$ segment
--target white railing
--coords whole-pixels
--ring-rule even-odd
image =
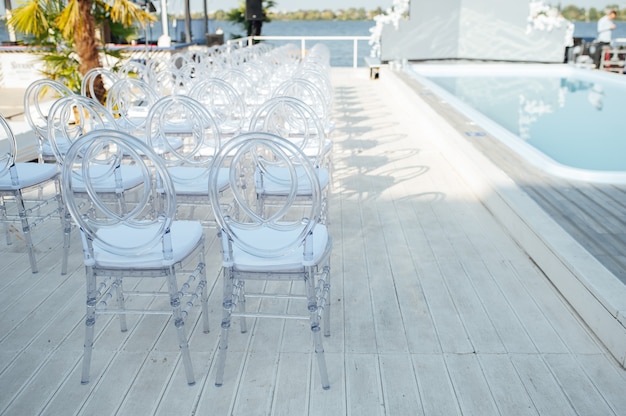
[[[251,45],[255,40],[270,41],[300,41],[301,56],[304,57],[306,53],[306,41],[352,41],[353,45],[353,67],[358,67],[358,41],[369,41],[371,36],[251,36],[242,38],[228,40],[226,44],[237,44],[241,47]]]

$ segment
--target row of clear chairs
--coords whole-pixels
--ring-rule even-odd
[[[199,222],[176,220],[178,191],[166,161],[145,141],[118,130],[103,129],[89,132],[75,140],[67,151],[62,169],[63,196],[69,212],[80,228],[87,279],[87,307],[82,382],[89,382],[96,319],[99,314],[118,314],[122,331],[127,330],[126,315],[132,313],[166,313],[171,315],[181,349],[181,356],[188,384],[195,383],[185,322],[192,312],[191,305],[200,298],[203,331],[209,331],[203,230]],[[220,386],[231,376],[225,372],[230,330],[233,318],[239,318],[242,333],[247,331],[246,318],[285,318],[306,319],[309,323],[322,386],[325,390],[330,387],[321,335],[330,335],[329,303],[331,238],[321,219],[321,189],[317,173],[309,157],[291,141],[266,132],[248,132],[229,140],[216,154],[205,184],[218,225],[222,257],[223,293],[220,341],[216,362],[216,385]],[[127,308],[127,299],[134,294],[126,291],[128,278],[163,277],[167,281],[164,295],[169,298],[169,308],[153,310]],[[123,166],[138,168],[144,176],[138,186],[123,190],[125,205],[112,201],[108,192],[100,191],[98,184],[107,175],[119,181],[123,178]],[[257,195],[266,192],[268,181],[289,186],[288,196],[280,206],[258,210]],[[259,281],[302,282],[298,291],[289,283],[286,292],[267,293]],[[303,207],[292,203],[302,187],[311,190],[310,204]],[[270,296],[284,303],[283,310],[266,311],[263,307]],[[289,303],[301,301],[301,314],[283,314],[292,309]],[[237,215],[222,202],[226,193],[229,197]],[[140,295],[160,295],[155,291],[141,291]],[[262,298],[257,304],[251,306],[249,299]]]
[[[200,298],[203,330],[208,331],[203,223],[196,217],[184,221],[179,214],[182,207],[210,207],[222,243],[223,305],[219,350],[216,361],[216,385],[223,384],[231,318],[239,316],[242,333],[247,331],[246,317],[285,317],[281,312],[264,312],[265,298],[272,297],[288,303],[302,301],[304,314],[289,317],[309,320],[322,386],[329,387],[321,334],[329,335],[330,256],[332,244],[326,225],[330,172],[324,161],[331,154],[327,120],[320,118],[321,111],[306,103],[307,96],[293,97],[291,93],[238,101],[242,94],[224,77],[200,77],[198,72],[187,72],[193,83],[174,82],[167,93],[158,92],[146,80],[158,71],[149,72],[144,65],[132,65],[113,75],[100,70],[89,75],[80,96],[55,89],[56,99],[33,107],[32,122],[41,125],[40,140],[61,170],[64,231],[69,243],[69,215],[80,230],[87,281],[87,307],[82,382],[88,383],[97,315],[118,314],[122,331],[127,330],[126,315],[132,313],[157,313],[151,309],[128,308],[126,299],[133,296],[124,280],[149,276],[165,276],[167,291],[140,290],[140,295],[166,295],[170,306],[156,311],[171,315],[177,335],[188,384],[195,383],[184,322],[193,311],[192,304]],[[289,284],[286,293],[267,293],[259,281],[271,280],[304,282],[299,292]],[[247,53],[230,72],[237,75],[245,65],[266,54]],[[312,103],[327,105],[326,86],[310,93]],[[177,57],[181,68],[195,64],[197,58]],[[304,77],[297,78],[302,85],[320,83]],[[261,298],[252,308],[244,300]],[[104,98],[105,106],[86,96]],[[324,67],[315,62],[311,53],[311,67]],[[130,287],[143,287],[143,279]],[[171,73],[163,78],[176,81]],[[128,74],[143,74],[138,79]]]
[[[63,237],[63,249],[61,273],[66,275],[68,263],[70,225],[66,220],[65,209],[60,192],[61,188],[59,172],[55,165],[32,162],[17,162],[17,143],[11,127],[5,118],[0,115],[0,221],[4,227],[7,245],[11,245],[13,241],[13,235],[26,243],[31,270],[35,274],[39,271],[36,255],[36,248],[33,241],[32,230],[48,220],[56,217],[61,220],[60,233]]]
[[[90,130],[113,127],[150,141],[154,148],[164,157],[169,158],[168,163],[179,165],[174,168],[178,187],[185,195],[181,195],[180,202],[187,201],[193,206],[193,199],[201,196],[203,190],[193,189],[199,178],[208,175],[199,166],[208,166],[220,144],[225,130],[229,138],[243,131],[268,131],[292,140],[311,158],[318,171],[323,188],[327,191],[330,177],[328,160],[332,143],[326,137],[326,132],[313,110],[303,102],[290,96],[279,96],[267,101],[251,117],[250,123],[246,128],[242,128],[243,120],[231,111],[233,106],[225,106],[221,100],[228,98],[228,88],[218,79],[210,79],[200,84],[203,92],[215,92],[220,88],[224,94],[210,94],[211,99],[221,101],[204,105],[191,97],[172,95],[157,99],[146,84],[136,79],[128,78],[118,81],[109,92],[116,93],[119,87],[120,94],[110,94],[107,104],[113,106],[108,109],[100,105],[94,100],[73,94],[61,98],[52,107],[47,119],[48,125],[46,132],[51,142],[50,146],[58,164],[62,165],[63,155],[72,139]],[[280,194],[280,190],[275,188],[275,195]],[[114,95],[120,99],[111,99]]]

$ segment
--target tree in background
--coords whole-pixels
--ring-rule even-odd
[[[130,0],[60,0],[29,0],[14,9],[9,23],[13,25],[17,31],[27,35],[26,44],[39,47],[42,51],[42,57],[44,64],[44,74],[51,79],[59,80],[75,91],[79,91],[82,77],[90,69],[101,67],[100,52],[101,46],[107,54],[120,58],[119,54],[105,48],[105,40],[98,36],[97,27],[105,25],[113,30],[121,24],[123,29],[132,27],[137,23],[144,25],[157,19]],[[98,87],[100,100],[104,95],[104,85]]]
[[[276,6],[276,2],[272,0],[262,0],[263,20],[253,22],[246,20],[246,5],[245,1],[240,1],[238,7],[227,12],[224,18],[227,21],[236,23],[242,26],[248,36],[260,36],[263,22],[270,22],[270,9]],[[242,37],[241,35],[235,34],[231,34],[232,38]]]

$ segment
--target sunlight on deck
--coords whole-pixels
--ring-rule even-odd
[[[197,383],[187,386],[171,323],[161,316],[129,317],[129,332],[121,333],[116,319],[98,319],[90,384],[80,385],[85,307],[84,273],[78,232],[73,233],[68,275],[60,275],[61,233],[55,221],[33,231],[41,272],[31,275],[25,248],[18,240],[11,247],[1,243],[0,309],[3,313],[0,330],[0,414],[7,415],[231,415],[531,415],[626,415],[626,373],[525,253],[496,220],[435,143],[447,130],[403,104],[405,99],[418,99],[407,91],[407,98],[393,95],[392,74],[384,67],[379,80],[370,81],[366,69],[333,68],[334,100],[334,174],[329,227],[334,240],[331,268],[331,336],[324,339],[331,389],[322,391],[306,322],[269,320],[252,322],[247,334],[232,330],[224,386],[214,387],[214,366],[221,314],[221,281],[219,277],[219,244],[210,228],[206,233],[211,333],[202,333],[198,306],[192,310],[190,347]]]

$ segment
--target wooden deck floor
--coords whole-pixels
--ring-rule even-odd
[[[54,222],[35,232],[38,239],[40,274],[31,275],[23,244],[1,244],[0,291],[0,415],[442,415],[626,415],[626,374],[530,259],[496,221],[435,143],[438,129],[425,115],[413,113],[399,96],[391,94],[386,76],[371,82],[365,69],[334,68],[335,166],[330,229],[334,239],[332,262],[332,335],[324,340],[332,389],[323,392],[317,375],[309,332],[304,322],[257,321],[246,335],[233,330],[224,386],[214,387],[214,361],[219,332],[221,283],[218,279],[218,248],[212,231],[207,231],[212,332],[205,334],[196,327],[198,312],[195,308],[190,345],[198,383],[187,387],[171,322],[155,315],[129,320],[129,332],[121,333],[115,320],[99,319],[90,384],[80,385],[84,308],[84,279],[79,242],[74,234],[69,275],[60,275],[60,231]]]

